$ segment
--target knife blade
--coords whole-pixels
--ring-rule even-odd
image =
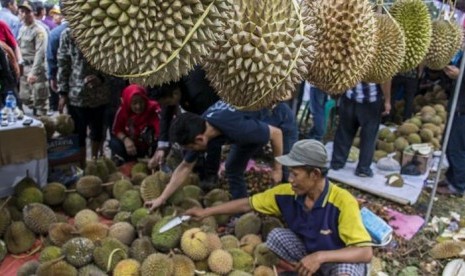
[[[184,215],[182,216],[178,216],[174,218],[160,228],[159,233],[162,233],[167,231],[181,224],[186,221],[190,220],[191,216]]]

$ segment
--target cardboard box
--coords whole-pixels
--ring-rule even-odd
[[[425,174],[430,166],[432,161],[432,151],[428,154],[420,154],[417,152],[413,152],[405,149],[402,155],[402,161],[401,166],[404,167],[407,163],[411,162],[414,156],[415,156],[416,154],[418,163],[416,167],[421,173],[421,174]]]
[[[78,138],[77,134],[67,136],[52,138],[48,140],[47,145],[47,150],[49,165],[51,168],[57,166],[70,164],[79,163],[80,159],[80,151]]]

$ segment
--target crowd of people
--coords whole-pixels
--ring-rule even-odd
[[[383,116],[389,119],[398,88],[403,87],[405,102],[403,120],[410,118],[413,112],[413,98],[418,91],[418,85],[422,70],[418,69],[398,75],[391,81],[382,84],[360,83],[340,96],[338,100],[339,123],[334,138],[334,148],[330,161],[322,142],[326,131],[325,106],[328,100],[328,94],[304,81],[296,87],[296,98],[287,103],[281,102],[269,108],[256,111],[242,111],[221,100],[210,85],[201,66],[197,66],[180,80],[157,87],[145,87],[99,72],[91,66],[75,43],[72,32],[58,7],[37,2],[23,1],[17,5],[16,0],[1,0],[0,23],[0,92],[2,105],[8,91],[14,91],[19,103],[31,110],[31,116],[49,116],[55,112],[67,112],[73,118],[81,152],[81,166],[89,158],[102,155],[103,142],[108,137],[113,160],[120,164],[147,156],[149,168],[157,168],[164,163],[174,142],[186,150],[183,160],[174,171],[170,181],[160,197],[145,204],[151,209],[157,209],[176,191],[194,168],[197,161],[202,159],[201,186],[205,191],[218,187],[218,175],[223,144],[231,145],[225,163],[225,174],[233,201],[207,209],[191,209],[187,213],[197,218],[223,213],[233,214],[254,210],[265,214],[282,216],[290,229],[273,231],[267,242],[268,246],[284,259],[298,263],[296,269],[303,274],[319,271],[326,275],[364,275],[367,263],[371,258],[370,237],[362,225],[356,201],[349,193],[328,181],[327,176],[328,170],[338,170],[345,166],[354,137],[360,126],[360,157],[355,173],[358,177],[373,177],[371,167],[377,134]],[[438,192],[462,195],[465,191],[465,173],[462,167],[465,162],[465,91],[463,84],[460,94],[448,149],[448,158],[451,166]],[[272,165],[272,178],[276,184],[284,183],[260,194],[248,196],[244,172],[250,159],[266,144],[270,144],[276,161]],[[310,97],[310,110],[313,116],[313,126],[300,142],[295,109],[300,107],[301,97],[306,90]],[[442,79],[452,90],[455,85],[450,85],[458,76],[458,59],[442,71]],[[91,156],[86,156],[86,139],[90,140]]]

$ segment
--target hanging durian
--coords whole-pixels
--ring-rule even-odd
[[[134,82],[149,85],[159,84],[179,79],[182,75],[186,74],[208,54],[218,38],[222,34],[224,23],[233,7],[231,1],[223,0],[165,0],[161,1],[139,0],[63,0],[63,11],[78,45],[86,58],[95,68],[109,74],[125,77]]]
[[[304,7],[303,14],[308,16],[317,27],[314,32],[316,43],[316,52],[311,63],[308,65],[308,81],[319,88],[330,94],[340,94],[353,87],[361,81],[372,60],[376,44],[376,31],[375,20],[371,4],[366,0],[307,0],[303,2]]]
[[[364,82],[381,83],[388,81],[398,72],[402,64],[405,54],[405,37],[398,23],[388,14],[375,14],[376,24],[376,29],[378,40],[373,60],[369,66],[365,76],[363,77]]]
[[[399,72],[405,72],[411,70],[420,64],[424,58],[430,45],[432,32],[431,18],[426,5],[422,0],[397,0],[392,6],[390,10],[391,14],[398,23],[404,32],[406,44],[406,52],[404,60]]]
[[[447,66],[453,57],[459,49],[461,45],[462,37],[462,28],[455,23],[442,19],[432,21],[432,40],[427,54],[425,58],[425,65],[429,68],[436,70],[442,70],[446,66]]]
[[[206,59],[205,68],[207,75],[223,100],[244,110],[255,110],[265,107],[269,107],[277,102],[290,98],[295,90],[295,85],[301,82],[305,76],[307,71],[305,64],[310,61],[312,49],[311,40],[313,25],[301,16],[300,7],[296,1],[266,0],[236,0],[235,17],[228,22],[224,37],[218,41],[218,45]]]

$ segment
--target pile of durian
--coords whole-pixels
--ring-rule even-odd
[[[266,237],[273,228],[283,226],[279,219],[268,217],[262,218],[254,213],[246,213],[236,220],[234,226],[224,227],[231,219],[226,215],[205,218],[201,221],[191,221],[160,234],[159,229],[175,216],[194,206],[212,206],[231,200],[227,191],[215,188],[206,194],[198,187],[198,177],[192,174],[163,207],[153,213],[144,208],[143,202],[158,197],[169,180],[170,176],[160,171],[148,175],[146,165],[140,164],[133,167],[131,179],[116,171],[114,166],[109,159],[89,160],[85,175],[70,187],[54,182],[41,188],[27,176],[16,185],[14,195],[8,202],[0,200],[0,263],[7,253],[15,255],[30,254],[40,251],[39,259],[27,262],[19,268],[17,275],[70,275],[180,275],[193,275],[197,273],[205,275],[274,275],[273,267],[280,259],[265,246]],[[36,242],[39,237],[43,240],[41,245]]]
[[[442,104],[436,104],[434,105],[424,105],[421,109],[415,116],[401,124],[395,131],[391,131],[388,127],[382,129],[378,131],[377,149],[374,154],[374,160],[376,161],[386,156],[390,153],[396,152],[395,159],[399,160],[403,151],[411,144],[428,143],[436,150],[440,150],[441,146],[442,135],[444,131],[447,118],[447,112]]]
[[[70,115],[68,114],[60,114],[54,118],[47,116],[42,116],[38,119],[44,124],[45,132],[46,130],[46,135],[48,139],[52,138],[57,133],[62,136],[67,136],[73,133],[74,131],[74,122]]]

